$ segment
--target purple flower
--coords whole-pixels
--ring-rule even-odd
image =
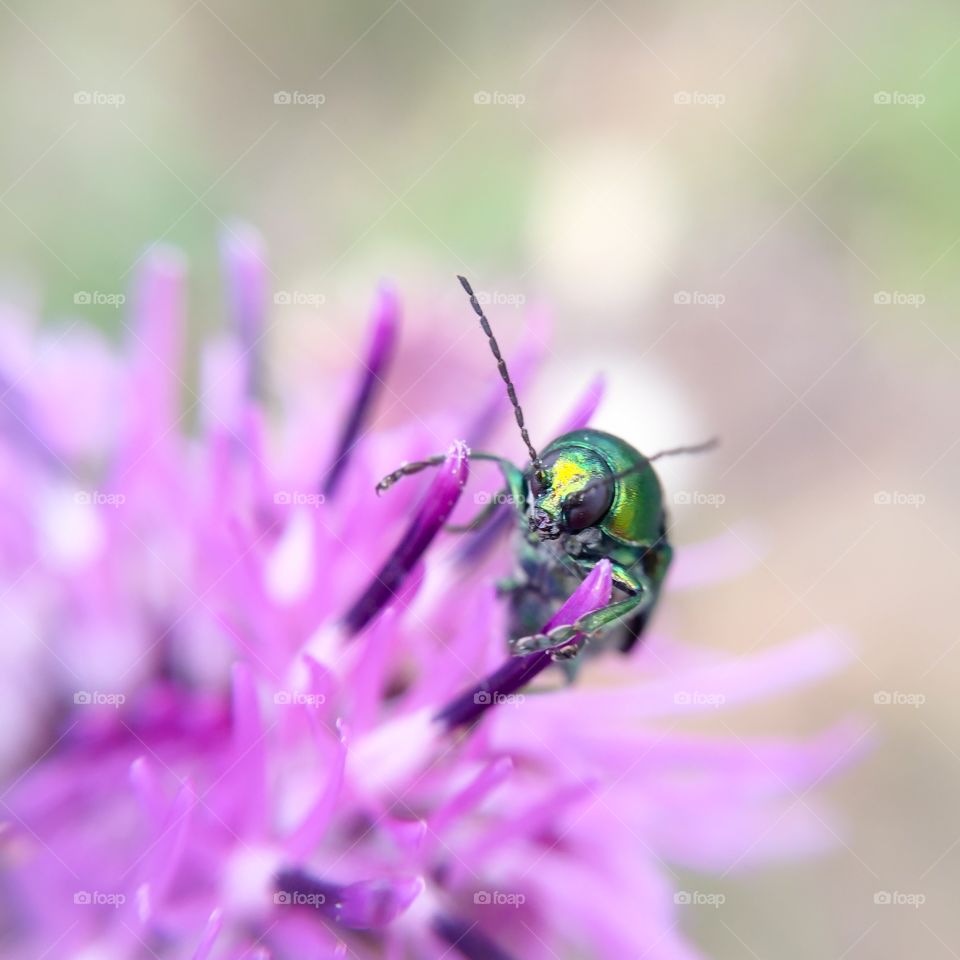
[[[221,338],[204,346],[198,385],[189,382],[184,358],[183,265],[170,251],[154,252],[143,265],[121,352],[83,326],[50,331],[5,310],[0,355],[0,445],[4,653],[0,860],[4,956],[197,957],[695,957],[682,935],[675,869],[721,871],[819,851],[832,835],[819,812],[795,799],[850,760],[862,737],[843,724],[806,743],[735,735],[705,736],[679,726],[685,714],[716,714],[818,679],[843,664],[842,645],[825,633],[748,657],[727,659],[654,633],[633,654],[592,657],[577,685],[565,686],[546,653],[510,658],[491,568],[509,569],[510,541],[494,532],[465,541],[442,531],[467,481],[469,450],[448,433],[451,422],[473,443],[493,434],[510,409],[493,394],[480,411],[454,391],[443,415],[419,410],[416,425],[390,433],[370,432],[371,411],[389,398],[388,362],[398,330],[399,299],[386,287],[376,300],[365,364],[330,391],[352,397],[346,410],[303,411],[286,398],[275,409],[260,357],[267,328],[262,252],[254,234],[238,226],[223,245],[232,322]],[[673,588],[694,586],[742,566],[742,546],[732,537],[678,552]],[[607,601],[610,566],[601,562],[549,625],[568,623]],[[447,449],[447,458],[432,477],[411,478],[378,500],[374,483],[402,461]],[[597,383],[571,407],[568,424],[585,424],[600,398]],[[536,352],[528,343],[520,376],[531,375]]]

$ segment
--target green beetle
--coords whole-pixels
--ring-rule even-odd
[[[518,575],[503,584],[501,590],[510,597],[510,645],[517,654],[548,647],[557,659],[574,655],[579,647],[563,645],[579,633],[594,637],[602,632],[623,651],[629,650],[637,640],[658,597],[671,560],[661,486],[651,462],[625,441],[602,431],[585,429],[559,436],[542,452],[542,472],[533,468],[522,476],[522,498],[510,501],[529,505],[523,516],[526,528],[519,547]],[[609,605],[569,626],[557,628],[545,635],[538,632],[559,605],[602,558],[610,560],[613,584],[619,596]]]
[[[581,634],[593,640],[602,639],[627,653],[640,638],[659,596],[672,556],[661,484],[652,464],[659,457],[708,449],[712,443],[663,451],[648,458],[617,436],[587,428],[559,436],[539,455],[531,443],[513,385],[493,333],[467,279],[459,277],[491,346],[531,460],[524,471],[507,459],[488,453],[472,452],[471,459],[497,462],[507,486],[469,525],[449,528],[460,532],[480,529],[505,501],[515,509],[521,530],[516,575],[500,584],[500,592],[510,603],[509,646],[516,655],[547,649],[555,660],[568,660],[582,649],[573,639]],[[602,559],[610,560],[615,594],[608,605],[570,624],[541,633],[542,627],[596,565]],[[376,488],[380,494],[400,478],[444,461],[442,455],[407,464],[385,477]]]

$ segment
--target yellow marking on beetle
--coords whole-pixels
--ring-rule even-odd
[[[589,473],[578,463],[574,460],[566,458],[559,458],[550,468],[550,488],[539,500],[540,507],[555,517],[559,517],[563,499],[569,494],[580,490],[589,479]]]
[[[562,496],[564,492],[571,488],[577,489],[581,486],[580,482],[587,479],[588,475],[581,465],[572,459],[560,458],[551,466],[551,488]]]

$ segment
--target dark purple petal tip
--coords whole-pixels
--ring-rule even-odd
[[[158,244],[148,251],[138,269],[134,293],[134,320],[131,330],[135,351],[168,376],[179,367],[183,320],[183,300],[186,269],[185,260],[177,250]]]
[[[329,497],[335,493],[354,447],[358,443],[379,389],[383,384],[386,371],[393,353],[400,321],[400,301],[394,287],[382,282],[377,294],[370,325],[370,335],[364,361],[349,412],[344,421],[334,456],[323,483],[323,493]]]
[[[250,347],[260,336],[263,330],[267,284],[263,242],[257,230],[247,224],[236,223],[228,226],[221,237],[221,258],[229,303],[231,319],[245,347]]]
[[[301,869],[286,869],[277,874],[274,902],[280,907],[298,907],[315,910],[322,916],[350,929],[367,930],[385,927],[407,909],[423,889],[423,881],[419,878],[380,879],[366,880],[346,885],[326,882]]]
[[[227,226],[221,237],[220,250],[230,321],[244,353],[246,396],[257,397],[262,391],[262,357],[261,342],[264,335],[266,315],[267,281],[264,247],[260,233],[245,223],[235,223]]]
[[[347,633],[354,634],[364,629],[385,606],[396,598],[404,582],[453,511],[468,476],[469,450],[465,444],[459,441],[453,444],[412,520],[396,547],[367,588],[357,599],[342,619]]]
[[[401,306],[399,297],[394,287],[386,282],[382,282],[377,291],[372,320],[372,329],[368,353],[368,365],[375,370],[382,370],[392,352],[399,326]]]

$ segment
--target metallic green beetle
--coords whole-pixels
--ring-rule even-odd
[[[498,496],[467,526],[449,528],[458,531],[477,530],[493,516],[502,503],[509,503],[516,510],[520,526],[517,574],[499,585],[510,604],[509,648],[518,655],[547,649],[555,660],[567,660],[579,653],[580,645],[572,641],[578,634],[611,643],[626,653],[640,637],[655,606],[672,557],[661,485],[651,462],[662,456],[706,450],[712,443],[668,450],[647,458],[628,443],[610,434],[589,428],[558,436],[540,455],[532,446],[514,387],[492,331],[467,279],[459,277],[491,346],[531,460],[525,471],[506,459],[489,453],[471,452],[471,459],[497,462],[506,483],[505,495]],[[596,565],[603,559],[610,560],[615,594],[608,605],[570,624],[541,633],[542,627]],[[407,464],[385,477],[376,488],[381,493],[400,478],[444,461],[442,455]]]
[[[549,647],[557,660],[574,655],[580,647],[566,644],[579,632],[595,638],[602,634],[624,652],[633,648],[656,602],[673,554],[666,533],[666,520],[660,483],[649,461],[633,447],[617,437],[595,430],[581,430],[559,436],[542,452],[542,471],[531,465],[511,502],[528,505],[521,512],[525,527],[518,552],[519,574],[501,586],[510,599],[510,645],[516,654]],[[537,632],[601,558],[610,560],[615,596],[610,604],[569,626],[556,628],[545,635]],[[517,486],[518,477],[512,476],[511,487]]]

